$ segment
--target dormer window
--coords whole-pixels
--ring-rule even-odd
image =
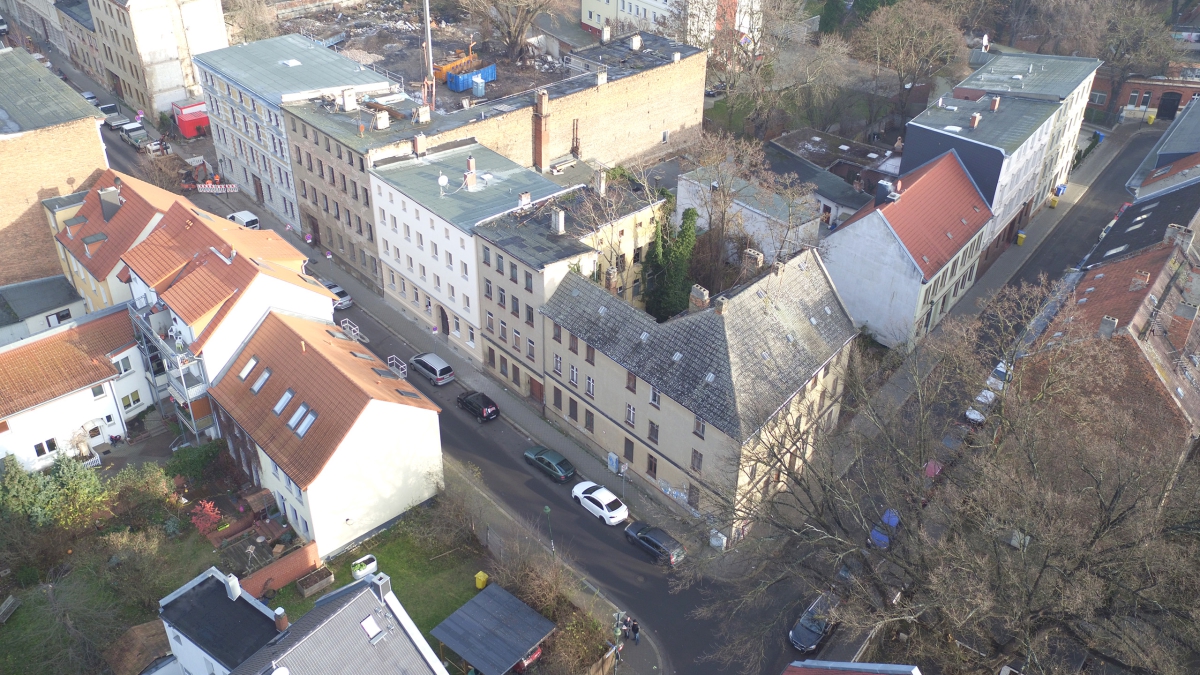
[[[245,365],[238,375],[239,379],[244,381],[254,369],[258,362],[257,356],[252,356]]]
[[[259,376],[253,384],[250,389],[252,393],[257,394],[265,384],[272,372],[270,368],[266,368]]]

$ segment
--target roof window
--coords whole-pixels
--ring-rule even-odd
[[[374,616],[368,616],[367,618],[360,622],[369,639],[375,637],[381,633],[382,631],[375,620]]]
[[[399,379],[399,376],[391,370],[382,368],[373,368],[372,370],[378,375],[383,378],[388,379]]]
[[[257,394],[265,384],[272,373],[271,369],[266,368],[260,375],[250,388],[252,393]]]
[[[337,339],[350,341],[352,339],[343,332],[339,330],[327,330],[326,332],[332,337]]]
[[[300,422],[310,409],[310,406],[306,403],[302,403],[293,414],[286,425],[291,429],[295,429]]]
[[[357,358],[365,360],[373,361],[375,360],[373,356],[360,352],[352,351],[351,354]]]
[[[399,389],[394,390],[402,396],[409,398],[415,398],[419,399],[420,397],[419,395],[413,392],[408,391]]]
[[[252,356],[239,373],[238,378],[244,381],[252,371],[258,362],[257,356]]]
[[[296,429],[296,434],[302,439],[315,421],[318,415],[315,411],[310,411],[304,418]]]
[[[274,414],[279,416],[283,410],[294,396],[294,390],[288,388],[284,393],[273,409]]]

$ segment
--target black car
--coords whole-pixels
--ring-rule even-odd
[[[840,604],[839,598],[831,592],[823,592],[801,616],[789,633],[789,639],[794,647],[798,650],[806,653],[815,651],[832,627],[831,616],[831,611]]]
[[[663,530],[643,522],[633,521],[625,529],[625,535],[628,541],[653,556],[657,562],[663,562],[671,566],[675,566],[685,558],[686,552],[683,545]]]
[[[498,418],[499,414],[498,408],[494,401],[484,393],[473,391],[469,391],[458,395],[457,400],[457,406],[473,415],[481,423]]]
[[[576,470],[572,463],[556,451],[540,446],[535,446],[525,451],[524,456],[525,461],[541,470],[556,482],[565,483],[576,474]]]

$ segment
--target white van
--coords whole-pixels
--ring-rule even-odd
[[[248,211],[240,211],[228,215],[227,219],[249,229],[260,229],[260,222],[256,215]]]

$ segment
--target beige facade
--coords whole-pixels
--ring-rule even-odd
[[[75,66],[97,82],[104,82],[102,55],[87,0],[72,0],[68,2],[59,2],[55,4],[70,59]]]

